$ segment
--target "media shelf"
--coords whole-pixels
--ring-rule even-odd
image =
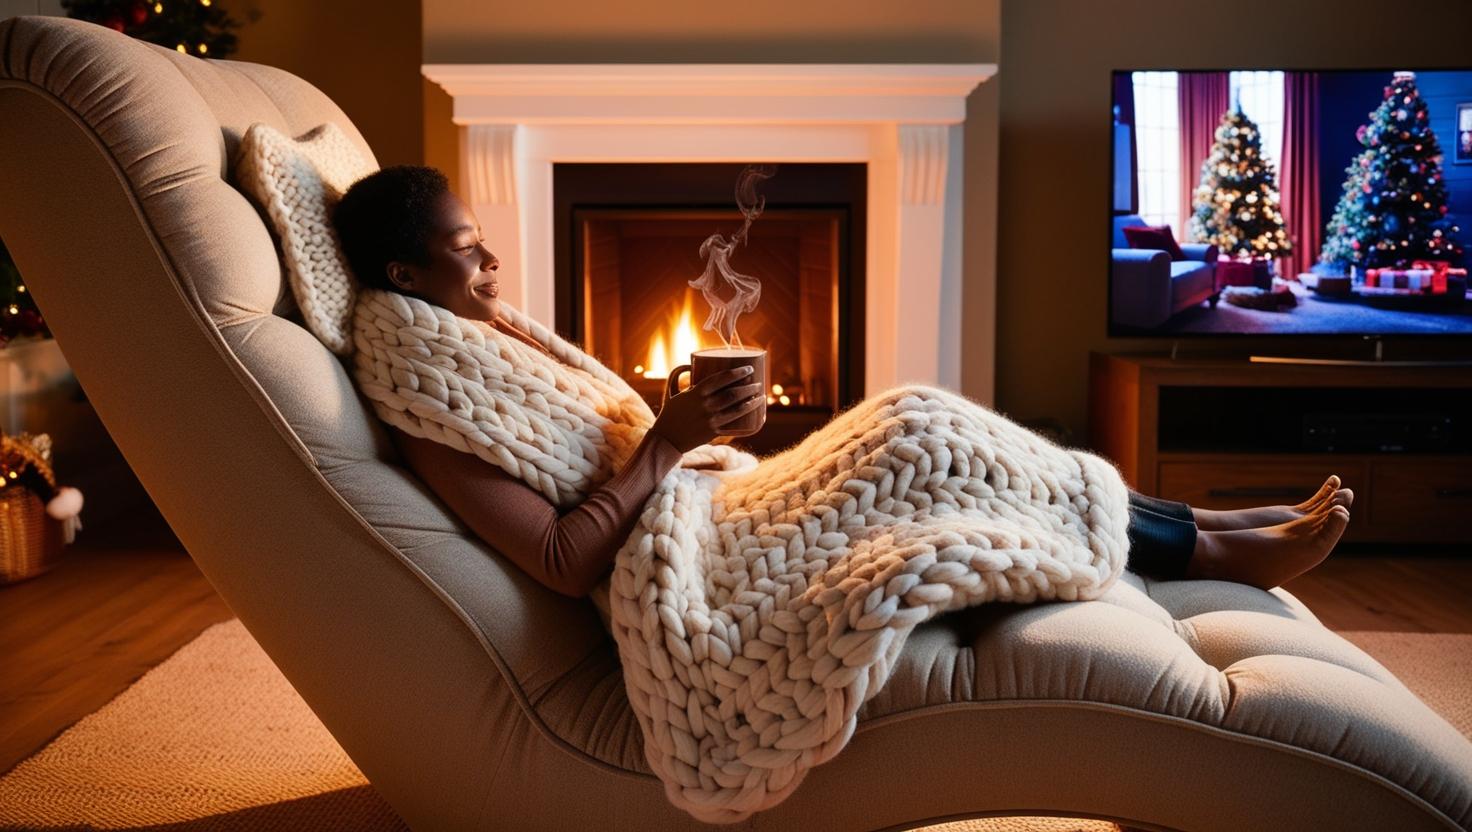
[[[1148,353],[1105,354],[1090,353],[1090,446],[1116,463],[1130,484],[1139,491],[1208,508],[1231,508],[1302,501],[1335,472],[1356,495],[1345,539],[1364,542],[1451,543],[1472,541],[1472,366],[1396,366],[1257,363],[1242,357],[1182,357]]]

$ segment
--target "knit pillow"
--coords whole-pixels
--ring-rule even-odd
[[[354,143],[335,123],[327,122],[294,139],[263,123],[251,124],[241,141],[236,169],[237,186],[264,208],[279,239],[290,283],[307,328],[338,356],[352,353],[352,316],[357,286],[346,261],[331,221],[331,209],[354,182],[378,169],[372,159],[365,159]]]

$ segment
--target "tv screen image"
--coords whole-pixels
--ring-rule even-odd
[[[1389,70],[1238,70],[1202,71],[1122,70],[1113,72],[1109,333],[1113,335],[1304,335],[1472,334],[1467,255],[1472,235],[1472,70]]]

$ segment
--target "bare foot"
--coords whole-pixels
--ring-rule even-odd
[[[1342,535],[1350,516],[1347,507],[1325,501],[1314,511],[1287,522],[1263,528],[1198,532],[1196,548],[1186,570],[1186,577],[1234,581],[1267,589],[1281,584],[1313,568],[1327,556]]]
[[[1337,475],[1330,475],[1321,488],[1313,496],[1294,506],[1280,505],[1230,510],[1214,510],[1192,507],[1192,512],[1199,530],[1219,531],[1268,527],[1292,521],[1313,513],[1325,504],[1342,505],[1347,509],[1353,501],[1353,492],[1349,489],[1340,487],[1340,480]]]

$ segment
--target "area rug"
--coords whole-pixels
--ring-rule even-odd
[[[374,790],[237,619],[213,625],[96,712],[84,718],[0,779],[0,830],[166,828],[170,830],[402,830],[408,828]],[[1472,634],[1342,632],[1344,636],[1370,653],[1455,727],[1472,737]],[[973,819],[926,827],[924,832],[1119,832],[1119,826],[1104,821],[1047,817]]]

